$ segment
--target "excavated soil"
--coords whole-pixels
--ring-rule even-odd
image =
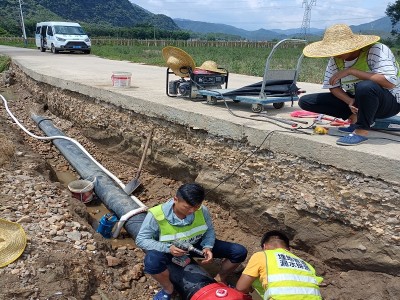
[[[309,261],[325,279],[321,289],[325,299],[400,299],[400,286],[398,185],[321,165],[294,156],[256,149],[241,141],[228,140],[197,130],[136,114],[86,96],[55,88],[32,80],[15,67],[1,91],[18,120],[31,132],[43,136],[30,117],[32,111],[48,117],[68,136],[77,140],[102,164],[125,183],[134,177],[148,132],[153,128],[154,135],[141,178],[142,185],[134,194],[149,207],[167,200],[182,182],[196,181],[204,185],[209,192],[206,204],[210,209],[218,238],[243,243],[251,253],[259,250],[259,239],[262,233],[271,229],[285,230],[293,240],[293,252]],[[86,205],[71,196],[65,183],[79,177],[52,143],[30,137],[12,122],[2,104],[0,115],[0,218],[21,223],[28,237],[27,247],[19,259],[0,270],[0,299],[139,299],[150,299],[159,288],[156,282],[143,273],[143,253],[124,232],[118,240],[106,240],[92,228],[104,212],[97,199]],[[231,174],[241,162],[246,162],[231,176]],[[230,279],[233,284],[241,269]]]

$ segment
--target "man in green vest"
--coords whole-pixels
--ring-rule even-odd
[[[303,51],[304,55],[308,57],[330,57],[328,62],[322,86],[330,92],[309,94],[302,96],[299,101],[299,106],[305,110],[328,115],[346,120],[349,119],[352,124],[348,127],[339,128],[339,131],[349,134],[338,139],[336,143],[343,146],[353,146],[367,141],[370,128],[374,125],[376,119],[384,119],[397,115],[400,111],[400,69],[395,57],[389,47],[379,42],[380,36],[354,34],[346,24],[335,24],[326,30],[322,41],[315,42],[306,46]]]
[[[314,268],[308,263],[295,255],[289,251],[289,240],[287,236],[279,231],[270,231],[265,233],[261,241],[262,251],[253,254],[237,283],[236,287],[240,292],[248,293],[255,289],[260,296],[265,300],[271,299],[278,300],[322,300],[318,284],[322,282],[323,278],[316,276]]]
[[[247,251],[245,247],[239,244],[218,240],[216,236],[208,209],[202,204],[205,198],[205,191],[201,185],[194,183],[190,183],[181,185],[175,194],[177,195],[165,203],[154,207],[150,209],[142,224],[136,239],[136,245],[144,250],[146,254],[144,261],[145,266],[144,271],[160,283],[162,289],[154,296],[153,300],[169,300],[174,290],[173,285],[170,280],[167,265],[175,258],[183,257],[188,252],[175,246],[173,242],[177,240],[190,243],[196,248],[202,250],[204,257],[203,263],[210,263],[213,258],[222,258],[223,260],[220,271],[214,279],[218,282],[225,282],[228,275],[235,270],[238,265],[246,259]]]

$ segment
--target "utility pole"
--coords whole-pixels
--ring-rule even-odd
[[[20,13],[21,21],[22,30],[23,34],[24,42],[24,46],[27,47],[27,39],[25,27],[23,15],[21,0],[19,0]]]
[[[316,5],[316,0],[312,0],[308,1],[307,0],[303,0],[303,7],[305,7],[305,8],[302,25],[301,30],[305,40],[307,40],[308,34],[310,28],[311,14],[311,9],[313,5]]]

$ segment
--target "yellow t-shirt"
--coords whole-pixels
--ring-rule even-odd
[[[247,265],[243,271],[242,273],[246,275],[254,277],[259,279],[262,284],[263,288],[266,289],[267,287],[267,278],[266,261],[266,257],[265,253],[261,251],[262,252],[257,252],[252,255],[249,260]]]

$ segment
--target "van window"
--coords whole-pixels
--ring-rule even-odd
[[[78,26],[63,26],[57,25],[53,27],[56,34],[77,35],[86,35],[86,34],[82,28]]]
[[[53,36],[53,31],[51,26],[49,26],[48,29],[47,33],[49,36]]]
[[[40,30],[41,28],[39,25],[36,29],[36,33],[35,31],[36,34],[40,34]]]

